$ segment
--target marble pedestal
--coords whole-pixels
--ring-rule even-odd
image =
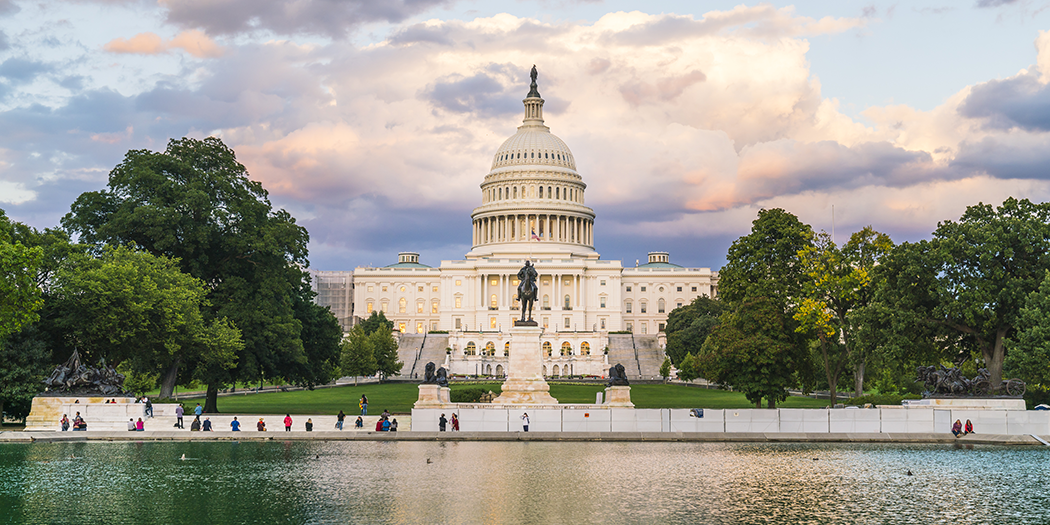
[[[558,405],[558,401],[549,394],[549,386],[543,378],[542,348],[540,338],[542,331],[540,327],[526,326],[516,326],[510,329],[510,353],[508,365],[507,378],[502,387],[502,393],[492,401],[493,404],[512,405]]]
[[[605,405],[609,406],[618,407],[633,408],[634,404],[631,402],[630,393],[630,386],[612,386],[605,389]]]
[[[436,384],[422,384],[418,386],[419,394],[417,401],[414,405],[414,408],[440,408],[450,404],[450,387],[441,387]]]

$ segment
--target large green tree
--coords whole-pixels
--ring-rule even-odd
[[[1001,381],[1007,341],[1015,333],[1020,314],[1030,294],[1038,289],[1050,264],[1050,205],[1008,198],[998,207],[982,204],[969,207],[958,221],[941,221],[929,242],[900,245],[886,260],[887,282],[879,290],[879,300],[891,307],[892,314],[902,317],[895,326],[910,342],[919,346],[949,345],[961,359],[975,352],[981,356],[995,386]]]
[[[358,377],[374,375],[378,369],[378,364],[375,358],[373,345],[362,324],[357,324],[341,343],[341,374],[355,377],[355,386]]]
[[[208,307],[205,287],[201,281],[182,272],[173,260],[122,246],[117,248],[107,247],[95,258],[77,254],[58,270],[54,276],[53,301],[58,325],[89,362],[104,359],[111,363],[129,362],[135,372],[161,374],[161,397],[170,397],[176,383],[180,367],[207,363],[222,368],[231,368],[237,358],[229,346],[210,344],[209,336],[223,321],[206,322],[201,310]]]
[[[826,232],[816,235],[814,243],[799,252],[799,258],[807,278],[804,282],[803,293],[793,318],[801,324],[796,330],[815,335],[828,382],[832,405],[836,401],[838,382],[846,367],[852,363],[855,380],[855,395],[862,395],[865,369],[870,348],[867,343],[854,338],[855,323],[853,316],[858,309],[870,303],[873,296],[873,268],[893,246],[888,236],[875,231],[869,226],[852,235],[849,241],[840,249]]]
[[[131,243],[152,253],[176,258],[184,271],[206,283],[211,306],[209,319],[229,319],[241,332],[244,343],[235,368],[227,374],[210,374],[208,396],[213,402],[219,387],[236,380],[250,381],[264,378],[284,378],[286,370],[295,370],[307,357],[301,338],[302,321],[295,316],[296,295],[305,277],[301,268],[307,265],[308,233],[284,210],[274,210],[261,183],[251,180],[245,167],[237,161],[234,152],[215,137],[200,140],[186,138],[170,141],[164,152],[133,150],[111,171],[107,190],[81,194],[61,222],[68,230],[80,234],[81,241],[95,245]]]
[[[725,313],[706,341],[700,354],[696,356],[696,367],[702,377],[719,384],[730,386],[735,390],[743,392],[748,400],[760,407],[761,399],[766,398],[770,409],[788,396],[787,389],[798,385],[800,381],[796,371],[803,367],[806,356],[805,349],[800,347],[800,339],[794,336],[791,319],[786,317],[778,301],[765,298],[757,298],[739,304],[733,311]]]
[[[0,415],[4,412],[6,404],[14,417],[24,417],[27,403],[40,389],[41,372],[46,366],[48,358],[47,349],[35,341],[24,338],[12,341],[12,337],[22,332],[39,319],[39,311],[43,304],[42,294],[37,279],[43,255],[43,249],[26,245],[16,239],[15,226],[0,209]],[[4,423],[0,416],[0,427]]]
[[[1019,376],[1031,386],[1045,388],[1050,387],[1050,271],[1048,271],[1038,290],[1031,292],[1019,314],[1016,335],[1007,341],[1008,353],[1003,367],[1013,375]]]
[[[398,360],[398,343],[394,338],[391,331],[383,327],[381,327],[369,335],[377,365],[377,371],[381,374],[380,379],[399,374],[403,366],[403,362]]]
[[[719,318],[724,309],[722,301],[711,299],[705,295],[698,297],[688,304],[673,310],[669,314],[665,330],[667,340],[666,347],[666,353],[674,365],[679,367],[687,354],[698,354],[711,331],[718,323]]]

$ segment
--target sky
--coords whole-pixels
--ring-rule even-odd
[[[817,230],[833,231],[839,244],[868,224],[899,242],[928,238],[940,221],[958,219],[967,206],[1018,197],[1044,202],[1050,190],[1050,0],[826,1],[743,3],[737,1],[407,0],[0,0],[0,207],[13,219],[40,228],[57,226],[78,194],[104,189],[110,172],[130,149],[163,150],[170,138],[218,136],[234,150],[253,178],[263,183],[275,207],[287,209],[310,232],[310,267],[326,271],[396,263],[398,251],[419,251],[423,263],[435,266],[470,251],[471,210],[481,203],[480,185],[499,146],[521,123],[530,67],[537,65],[546,123],[571,149],[587,187],[586,203],[596,211],[595,246],[603,258],[645,262],[648,251],[670,251],[672,263],[719,269],[733,240],[746,234],[760,209],[784,208]]]

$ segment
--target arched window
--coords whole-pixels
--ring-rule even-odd
[[[542,346],[543,352],[545,357],[550,357],[552,352],[552,346],[550,342],[549,341],[545,341]]]
[[[388,302],[384,301],[381,304],[381,308],[380,310],[385,313],[386,312],[388,311]]]
[[[625,313],[632,313],[632,301],[628,300],[625,304]]]
[[[665,313],[665,300],[661,297],[658,301],[658,313]]]
[[[549,297],[548,295],[544,295],[542,301],[542,308],[545,309],[549,309],[550,305],[549,304]]]
[[[561,344],[561,356],[572,356],[572,347],[570,342],[566,341]]]
[[[495,350],[495,344],[491,341],[486,343],[485,350],[485,355],[490,356],[494,356]]]
[[[518,196],[517,187],[514,187],[513,192],[513,198],[516,199],[517,199]]]
[[[564,298],[564,309],[566,310],[570,310],[571,308],[570,295],[565,295]]]
[[[580,350],[580,354],[583,355],[590,355],[590,347],[589,343],[585,341],[581,343]]]
[[[435,301],[432,301],[432,306],[431,310],[432,314],[435,314],[439,313],[439,303],[437,300],[433,300]]]
[[[556,199],[560,199],[560,187],[555,189],[555,197]]]
[[[647,311],[647,305],[646,301],[641,301],[640,304],[640,312],[642,313],[646,313]]]
[[[406,299],[402,297],[402,298],[399,299],[399,313],[406,313],[407,303]]]
[[[476,347],[475,342],[471,341],[466,345],[464,354],[472,356],[476,354]]]
[[[539,188],[539,198],[543,198],[543,188],[541,185]]]
[[[502,200],[502,188],[499,188],[498,191],[499,199]]]
[[[417,313],[424,313],[424,310],[425,304],[423,300],[421,300],[417,302]]]
[[[490,298],[490,308],[497,308],[498,305],[497,300],[497,296],[496,294],[492,294]]]
[[[510,345],[509,341],[505,343],[504,350],[504,356],[509,356],[510,349]]]

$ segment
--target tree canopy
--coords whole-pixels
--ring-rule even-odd
[[[700,296],[687,305],[675,309],[670,312],[665,330],[667,340],[666,347],[666,353],[674,365],[680,368],[682,361],[687,354],[697,355],[711,331],[718,323],[719,318],[724,309],[723,301],[712,299],[706,296]]]

